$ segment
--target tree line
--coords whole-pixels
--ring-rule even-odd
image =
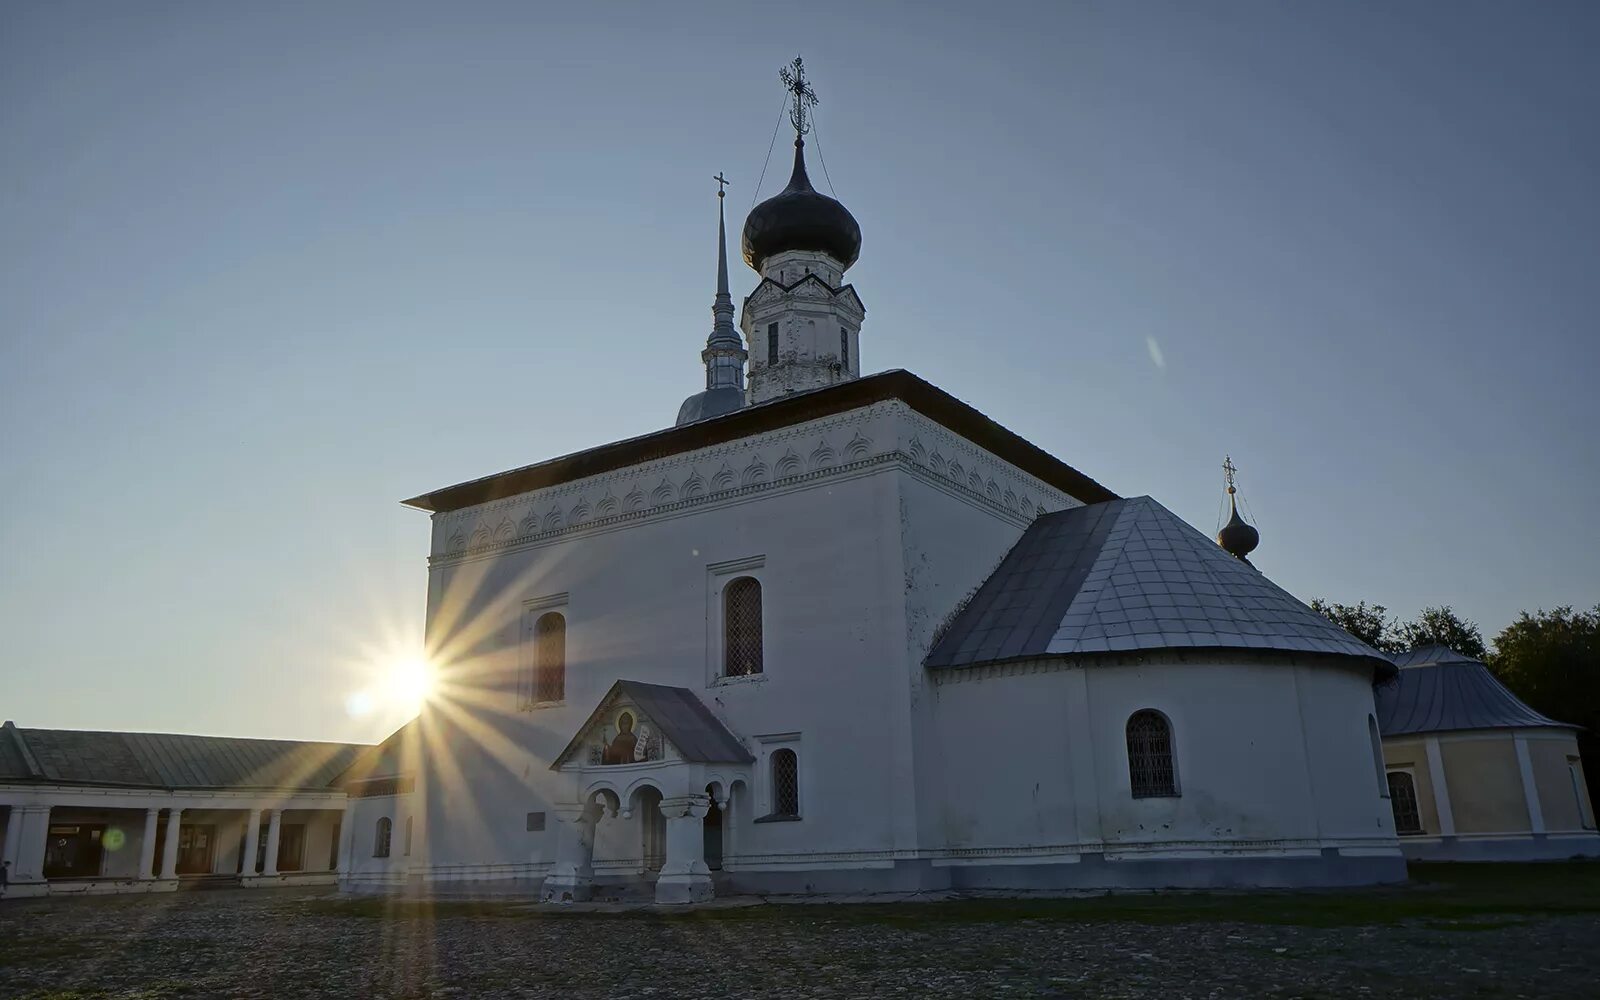
[[[1534,710],[1550,718],[1583,727],[1578,737],[1592,801],[1600,802],[1600,684],[1600,604],[1587,611],[1576,611],[1570,606],[1521,614],[1486,645],[1478,625],[1445,605],[1425,608],[1410,621],[1389,616],[1386,606],[1359,601],[1353,605],[1330,602],[1317,597],[1310,606],[1369,645],[1388,653],[1399,653],[1422,645],[1441,644],[1460,654],[1483,661],[1504,685]]]

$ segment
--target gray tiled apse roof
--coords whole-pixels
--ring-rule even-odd
[[[1458,654],[1443,646],[1425,646],[1393,657],[1401,668],[1397,678],[1374,689],[1380,732],[1386,736],[1462,730],[1545,727],[1578,728],[1546,717],[1527,706],[1500,683],[1480,661]]]
[[[1027,530],[930,651],[925,661],[928,668],[952,668],[1005,660],[1056,655],[1074,656],[1147,650],[1199,648],[1327,653],[1364,659],[1385,676],[1395,669],[1385,657],[1271,582],[1255,568],[1227,554],[1217,544],[1148,496],[1107,501],[1040,516]]]
[[[260,788],[323,789],[365,749],[364,745],[165,734],[19,728],[7,723],[0,735],[0,742],[10,743],[11,754],[0,754],[0,780],[185,789]]]

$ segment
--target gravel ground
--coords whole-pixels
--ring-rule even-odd
[[[350,901],[296,890],[233,890],[130,897],[11,901],[0,906],[0,997],[60,999],[94,997],[720,997],[724,996],[1107,997],[1594,997],[1600,994],[1600,915],[1477,916],[1463,921],[1415,920],[1379,927],[1322,927],[1181,919],[1171,921],[1086,920],[1070,914],[1071,900],[1044,916],[1001,916],[979,904],[947,904],[936,912],[913,902],[892,908],[841,905],[765,906],[665,916],[650,912],[576,913],[521,906],[445,903],[388,914],[379,900]]]

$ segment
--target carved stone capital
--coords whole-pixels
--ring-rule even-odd
[[[709,796],[702,793],[692,793],[687,795],[664,798],[659,807],[663,816],[669,819],[681,818],[689,816],[699,819],[704,817],[708,812],[711,804]]]

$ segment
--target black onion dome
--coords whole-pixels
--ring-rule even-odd
[[[790,249],[826,252],[848,268],[858,260],[861,244],[860,226],[851,213],[837,200],[817,192],[810,183],[803,158],[803,141],[797,138],[792,176],[785,190],[756,206],[747,217],[742,236],[743,257],[748,265],[759,271],[767,258]]]
[[[1237,558],[1244,559],[1259,545],[1259,533],[1256,528],[1243,521],[1238,512],[1236,505],[1230,496],[1231,516],[1229,520],[1218,533],[1216,540],[1220,547]]]

